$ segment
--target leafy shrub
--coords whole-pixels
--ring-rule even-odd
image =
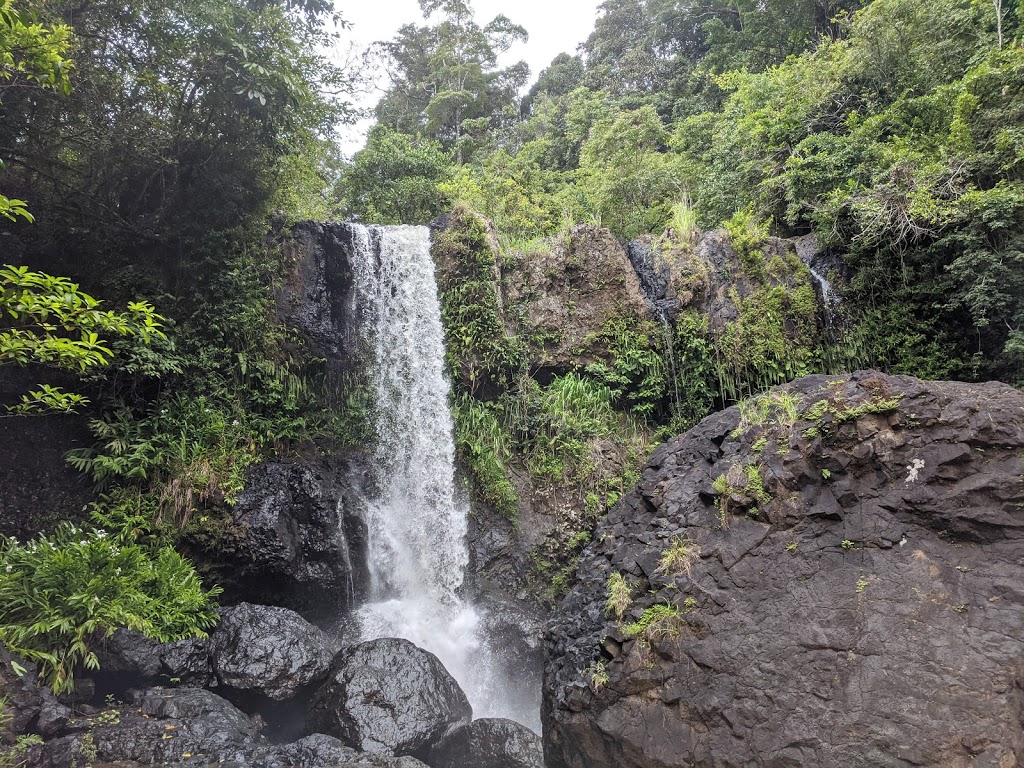
[[[162,642],[204,635],[217,621],[213,599],[221,589],[204,590],[193,566],[170,547],[139,544],[135,537],[146,529],[133,526],[112,534],[103,529],[82,529],[63,521],[50,536],[42,535],[25,544],[6,536],[0,544],[0,639],[12,653],[39,665],[41,678],[57,692],[73,690],[75,668],[97,669],[99,665],[94,649],[96,642],[120,628],[130,629]]]
[[[663,345],[659,340],[664,336],[664,331],[651,321],[636,322],[625,318],[617,318],[606,323],[601,333],[601,339],[607,343],[612,360],[611,364],[595,363],[587,367],[587,373],[609,387],[615,402],[621,404],[632,413],[646,419],[653,419],[659,408],[667,398],[671,387],[670,376],[661,349]]]

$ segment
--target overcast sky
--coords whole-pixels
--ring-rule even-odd
[[[483,24],[502,13],[528,30],[529,42],[515,46],[501,57],[502,66],[524,59],[530,67],[532,82],[557,54],[562,52],[575,53],[576,48],[592,31],[600,0],[519,0],[513,3],[506,0],[471,0],[477,22]],[[424,24],[417,0],[338,0],[335,7],[352,26],[342,32],[341,44],[360,52],[377,40],[391,39],[401,25],[408,23]],[[348,154],[360,147],[370,122],[365,121],[357,127],[343,132],[343,147]],[[387,82],[376,83],[377,90],[366,94],[361,100],[360,106],[372,107],[380,97],[380,90],[387,87]]]

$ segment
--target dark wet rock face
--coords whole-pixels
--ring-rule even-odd
[[[365,768],[424,768],[424,764],[414,759],[360,754],[333,737],[316,734],[285,745],[271,744],[260,732],[259,725],[227,701],[206,690],[184,688],[172,690],[154,689],[130,691],[126,704],[89,717],[78,716],[73,725],[64,729],[65,735],[33,750],[28,764],[34,768],[69,768],[75,765],[114,764],[125,767],[159,765],[188,766],[192,768]]]
[[[103,680],[112,679],[130,680],[134,686],[174,682],[186,686],[205,687],[214,681],[205,639],[189,639],[165,644],[130,630],[121,629],[104,639],[98,651],[100,665],[99,678]]]
[[[542,743],[540,737],[524,726],[513,721],[499,718],[482,718],[454,730],[431,750],[428,761],[432,768],[525,768],[544,768]]]
[[[1012,766],[1024,763],[1024,701],[1020,661],[1024,654],[1024,394],[1005,385],[934,382],[862,372],[851,377],[812,376],[778,389],[752,404],[718,413],[655,451],[635,492],[622,499],[598,530],[579,567],[580,582],[565,599],[546,633],[545,747],[549,768],[666,768],[680,766]],[[619,622],[606,607],[611,576],[624,577],[629,589]]]
[[[141,690],[130,693],[129,706],[121,711],[91,720],[87,731],[47,742],[38,764],[55,768],[99,762],[134,761],[143,764],[188,764],[182,756],[204,755],[208,760],[243,749],[252,749],[266,743],[257,728],[247,716],[225,700],[208,691],[189,688],[171,690]]]
[[[353,315],[355,283],[352,265],[353,231],[350,225],[306,222],[296,226],[284,246],[285,256],[289,269],[289,277],[277,291],[276,300],[279,315],[292,327],[299,330],[313,346],[313,353],[325,359],[329,379],[337,386],[341,385],[343,375],[354,367],[358,346],[358,329]]]
[[[227,689],[243,693],[256,693],[276,701],[285,701],[295,696],[302,688],[325,678],[329,670],[332,656],[329,639],[325,633],[288,609],[244,603],[221,611],[221,619],[216,631],[210,636],[209,646],[213,669],[221,686]]]
[[[232,514],[243,535],[234,552],[220,554],[231,579],[226,593],[231,599],[280,605],[314,618],[325,616],[335,617],[357,604],[368,581],[366,559],[366,528],[360,509],[359,494],[352,488],[352,477],[358,473],[347,459],[329,457],[303,463],[265,462],[252,469]]]
[[[469,722],[472,711],[464,693],[436,657],[405,640],[381,639],[359,644],[342,652],[336,660],[329,680],[314,695],[307,722],[307,730],[334,736],[360,751],[383,754],[421,756],[456,726]]]

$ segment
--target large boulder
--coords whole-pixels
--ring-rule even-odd
[[[217,552],[217,561],[223,564],[227,595],[233,599],[288,607],[314,619],[334,617],[356,605],[368,580],[366,526],[361,513],[361,493],[352,487],[352,477],[360,474],[349,457],[327,457],[303,462],[262,462],[249,471],[245,490],[240,495],[233,510],[234,522],[242,535],[230,551]]]
[[[392,757],[368,753],[358,753],[339,740],[322,734],[314,734],[280,748],[280,752],[290,760],[289,765],[295,768],[378,768],[427,768],[422,762],[411,757]]]
[[[464,693],[436,656],[403,639],[386,638],[361,643],[343,651],[335,661],[330,678],[313,696],[307,720],[307,730],[335,736],[360,751],[384,754],[422,756],[454,727],[470,721],[472,710]]]
[[[193,638],[169,643],[162,643],[131,630],[119,629],[110,636],[103,639],[97,653],[100,663],[100,670],[95,676],[107,683],[107,687],[117,687],[117,681],[129,681],[132,686],[164,684],[171,683],[194,687],[206,687],[214,681],[206,640]]]
[[[481,718],[454,730],[432,749],[428,759],[431,768],[512,768],[544,768],[543,753],[541,738],[527,727],[510,720],[499,718]]]
[[[1024,763],[1024,699],[1020,696],[1024,630],[1024,394],[1005,385],[934,382],[862,372],[849,377],[809,376],[712,417],[655,451],[637,488],[612,510],[580,562],[577,584],[562,603],[547,631],[544,702],[545,752],[550,768],[663,768],[689,766],[1012,766]]]
[[[213,669],[221,686],[237,692],[258,694],[277,701],[292,699],[302,688],[324,679],[329,672],[332,658],[331,641],[325,633],[294,612],[284,608],[243,603],[222,610],[219,624],[209,639],[209,648]]]

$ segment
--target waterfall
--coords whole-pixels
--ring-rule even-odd
[[[657,256],[650,242],[638,239],[627,243],[627,257],[637,276],[647,307],[662,326],[666,357],[668,361],[674,390],[674,404],[678,408],[681,402],[674,350],[674,334],[671,320],[677,308],[676,300],[669,298],[669,288],[671,280],[671,272],[667,263]]]
[[[456,493],[453,431],[448,382],[444,373],[443,332],[428,228],[408,226],[370,227],[352,225],[355,314],[368,358],[367,383],[372,389],[377,436],[374,452],[372,487],[365,492],[370,580],[369,601],[357,611],[362,638],[402,637],[435,654],[464,689],[477,717],[508,717],[538,729],[539,713],[516,712],[504,696],[510,682],[498,679],[494,655],[480,629],[481,613],[457,595],[469,557],[466,543],[468,504]]]
[[[798,238],[794,242],[798,257],[807,265],[815,285],[821,304],[826,325],[831,325],[841,303],[841,298],[827,277],[827,269],[836,265],[829,260],[824,259],[820,252],[816,238],[813,234]]]

